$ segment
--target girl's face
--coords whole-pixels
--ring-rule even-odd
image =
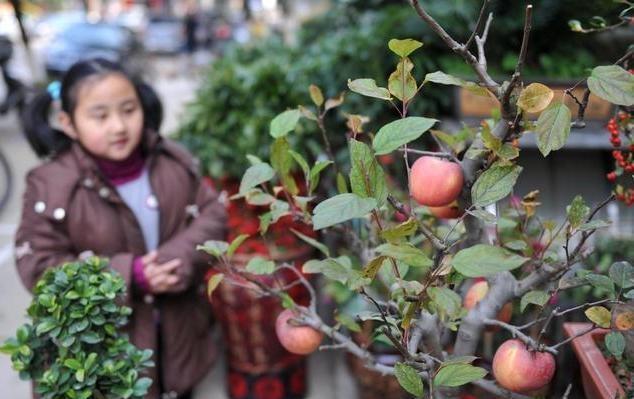
[[[72,120],[68,114],[62,113],[60,120],[66,134],[81,143],[84,148],[97,157],[114,161],[126,160],[140,143],[143,130],[143,112],[141,104],[133,84],[123,75],[116,73],[112,73],[79,85],[77,93],[77,101]]]

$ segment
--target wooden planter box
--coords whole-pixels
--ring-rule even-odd
[[[572,346],[581,366],[581,377],[586,399],[606,399],[625,398],[625,393],[612,371],[601,351],[597,345],[610,330],[604,329],[598,329],[576,338],[572,342]],[[564,323],[563,327],[567,336],[573,336],[589,329],[592,325],[588,323]]]
[[[456,113],[459,118],[487,118],[491,116],[491,110],[495,108],[499,108],[499,103],[493,96],[488,97],[477,95],[470,91],[459,86],[456,90]],[[606,121],[612,116],[613,105],[606,101],[598,97],[591,94],[589,98],[589,102],[585,112],[585,120]],[[565,104],[571,109],[573,116],[577,114],[578,106],[570,96],[564,95],[564,90],[574,86],[575,82],[542,82],[555,91],[553,101],[560,101],[563,99]],[[572,92],[576,97],[581,100],[586,88],[580,85]],[[532,119],[536,119],[537,115],[528,114]]]

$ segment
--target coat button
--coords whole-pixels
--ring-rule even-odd
[[[155,195],[151,194],[146,199],[146,205],[151,209],[157,209],[158,207],[158,201]]]
[[[95,184],[94,185],[94,181],[90,178],[85,178],[83,181],[83,186],[87,188],[93,188]]]
[[[174,391],[170,391],[168,394],[170,399],[176,399],[178,398],[178,394]]]
[[[53,213],[53,217],[54,219],[59,221],[63,220],[66,214],[65,210],[62,208],[56,208]]]
[[[34,211],[39,214],[43,213],[46,209],[46,205],[43,201],[39,201],[35,203],[34,207]]]
[[[103,187],[99,189],[98,193],[100,197],[105,199],[109,197],[110,193],[110,189],[107,188],[107,187]]]
[[[143,299],[146,304],[152,304],[154,301],[154,296],[150,294],[146,294]]]

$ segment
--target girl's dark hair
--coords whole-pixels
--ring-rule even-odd
[[[61,88],[59,92],[59,99],[61,103],[61,109],[72,117],[78,101],[77,96],[78,90],[82,83],[88,78],[107,75],[113,73],[121,74],[131,81],[135,88],[142,106],[145,132],[151,131],[158,132],[162,121],[163,112],[161,103],[155,91],[148,85],[138,78],[134,77],[118,64],[101,58],[96,58],[75,63],[66,73],[61,82]],[[49,112],[54,99],[48,90],[39,94],[28,103],[21,116],[26,136],[34,152],[40,157],[55,155],[67,149],[71,143],[71,139],[63,132],[52,127],[49,123]]]

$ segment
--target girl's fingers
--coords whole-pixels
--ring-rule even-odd
[[[144,255],[141,259],[143,264],[146,265],[153,263],[156,261],[158,254],[156,250],[154,250]]]
[[[159,269],[161,273],[169,274],[173,272],[177,269],[182,265],[182,263],[180,259],[173,259],[169,261],[161,264],[156,265],[157,269]]]
[[[168,274],[160,274],[152,279],[149,283],[152,292],[156,294],[161,293],[167,292],[170,287],[178,283],[180,278],[176,275]]]

